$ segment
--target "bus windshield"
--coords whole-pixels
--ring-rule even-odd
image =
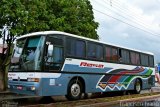
[[[26,39],[19,39],[21,40],[17,40],[16,43],[14,50],[12,60],[11,58],[11,63],[15,63],[14,64],[19,62],[20,54],[21,56],[22,52]]]
[[[17,44],[15,48],[11,63],[12,63],[12,64],[11,68],[14,69],[16,68],[18,70],[26,70],[24,71],[33,70],[40,70],[40,63],[42,59],[42,53],[43,49],[42,51],[44,44],[44,37],[42,36],[38,36],[34,37],[31,37],[26,39],[20,40],[17,41]],[[18,63],[19,67],[18,68],[15,66],[18,66],[13,64]]]

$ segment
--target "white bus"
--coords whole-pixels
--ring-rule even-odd
[[[45,31],[43,32],[38,32],[27,34],[22,36],[17,39],[12,58],[11,63],[10,69],[8,75],[8,87],[11,91],[16,93],[23,94],[43,96],[64,95],[70,100],[75,100],[80,99],[83,93],[109,92],[110,91],[132,91],[139,94],[142,89],[150,89],[155,83],[154,55],[149,52],[144,52],[137,50],[114,45],[83,37],[63,32],[57,31]]]

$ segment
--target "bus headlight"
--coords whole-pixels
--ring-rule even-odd
[[[27,81],[30,82],[39,82],[40,81],[39,78],[28,78]]]
[[[31,88],[32,91],[36,90],[36,89],[33,85]]]
[[[12,81],[13,80],[12,77],[8,77],[8,80]]]

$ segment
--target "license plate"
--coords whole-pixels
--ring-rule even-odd
[[[22,90],[23,88],[20,86],[17,87],[18,90]]]

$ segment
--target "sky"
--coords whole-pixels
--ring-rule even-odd
[[[100,36],[100,41],[106,42],[107,43],[111,43],[116,45],[135,49],[154,53],[155,57],[155,61],[156,63],[160,62],[160,11],[160,0],[90,0],[93,7],[93,9],[95,20],[99,23],[99,27],[97,31],[99,36]]]
[[[108,43],[110,43],[121,46],[129,48],[131,48],[143,51],[147,51],[151,52],[155,54],[155,63],[160,62],[160,38],[159,40],[160,34],[160,0],[90,0],[93,7],[93,8],[95,19],[99,24],[99,27],[97,31],[101,41]],[[0,42],[2,42],[1,39]]]

